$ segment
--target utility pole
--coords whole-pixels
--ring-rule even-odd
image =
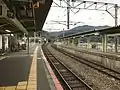
[[[27,36],[28,47],[27,48],[27,52],[29,55],[29,45],[30,47],[29,42],[30,44],[29,39],[29,33]]]
[[[117,22],[118,24],[117,20],[118,22],[118,5],[116,3],[114,9],[115,7],[115,27],[117,27]],[[115,40],[114,38],[115,44],[115,52],[118,52],[118,49],[117,51],[118,47],[117,49],[118,41],[118,36],[115,36]]]
[[[67,29],[71,28],[69,27],[70,17],[70,0],[67,0]]]
[[[117,26],[118,14],[118,6],[119,5],[115,4],[115,28]]]

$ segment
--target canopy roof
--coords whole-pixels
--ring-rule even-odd
[[[77,36],[88,34],[88,35],[91,34],[95,33],[104,34],[115,34],[120,33],[120,26],[116,26],[118,27],[113,27],[104,29],[96,30],[87,31],[83,32],[70,35],[64,37],[64,38],[75,37],[79,37]]]
[[[34,31],[38,31],[42,30],[42,28],[46,19],[47,16],[52,3],[52,0],[41,0],[39,1],[35,0],[37,1],[31,0],[8,0],[10,1],[6,0],[0,0],[0,7],[1,5],[0,10],[2,10],[2,13],[5,13],[5,15],[0,14],[0,34],[12,33],[16,33],[21,32],[28,34],[28,32]],[[5,10],[2,8],[6,8]]]

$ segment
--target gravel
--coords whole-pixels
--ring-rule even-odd
[[[79,62],[67,56],[66,56],[63,54],[57,51],[51,47],[50,48],[50,44],[48,47],[51,52],[56,56],[70,68],[79,76],[80,76],[81,79],[81,76],[83,80],[87,83],[95,90],[120,90],[120,81],[116,80],[113,78],[101,73],[101,72],[98,71]]]

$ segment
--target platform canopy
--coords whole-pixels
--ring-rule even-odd
[[[27,31],[15,16],[13,19],[13,15],[14,14],[10,13],[10,9],[7,7],[6,3],[1,0],[0,1],[0,34],[14,33],[18,32],[22,32],[27,34],[28,32]]]
[[[116,26],[118,27],[113,27],[102,29],[95,29],[87,31],[82,32],[74,34],[72,34],[61,38],[69,38],[74,37],[78,37],[82,35],[95,35],[97,33],[99,35],[107,34],[110,35],[114,35],[119,34],[120,36],[120,26]]]
[[[0,34],[9,33],[15,33],[22,32],[28,34],[28,32],[35,31],[41,31],[47,16],[52,3],[52,0],[8,0],[10,1],[6,0],[0,0],[0,28]],[[5,17],[4,15],[5,13]],[[5,6],[7,7],[4,7]],[[6,9],[3,9],[4,8]]]

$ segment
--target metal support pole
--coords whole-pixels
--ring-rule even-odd
[[[36,36],[36,28],[35,15],[35,9],[33,3],[31,4],[33,5],[32,10],[34,12],[32,12],[34,20],[34,25],[35,29],[34,34],[34,42],[35,44]]]
[[[73,46],[75,46],[75,39],[77,38],[73,37]]]
[[[104,42],[105,52],[107,52],[107,39],[108,41],[107,37],[108,38],[106,34],[104,37],[105,41],[104,39],[105,43]]]
[[[71,45],[71,38],[69,38],[69,45]]]
[[[5,42],[4,35],[2,35],[2,53],[5,53]]]
[[[69,38],[69,43],[70,47],[72,44],[72,40],[73,39]]]
[[[102,51],[105,52],[104,43],[105,43],[104,39],[105,41],[104,36],[103,34],[102,37]]]
[[[64,29],[63,27],[63,44],[65,44],[64,33],[65,35]]]
[[[25,43],[25,37],[26,37],[24,32],[24,37],[23,38]]]
[[[39,35],[40,38],[40,42],[38,43],[42,44],[42,31],[39,32],[40,36]]]
[[[77,45],[79,48],[80,44],[80,37],[78,37],[78,45]]]
[[[29,34],[27,37],[28,43],[27,52],[29,55]]]
[[[118,6],[119,5],[115,4],[115,28],[117,26],[118,14]]]
[[[118,42],[118,36],[115,36],[114,39],[115,47],[114,47],[116,54],[118,52],[117,48]]]
[[[63,39],[65,35],[64,27],[63,30]]]
[[[70,39],[68,37],[67,41],[68,39],[68,46],[70,43]]]
[[[88,36],[87,39],[87,49],[91,48],[90,47],[90,36]]]
[[[34,43],[35,45],[36,37],[36,32],[34,32]]]
[[[69,7],[70,3],[70,0],[67,0],[67,29],[71,28],[69,27],[70,17],[70,5]]]
[[[69,39],[67,37],[67,45],[69,45]]]
[[[115,4],[115,27],[117,27],[117,23],[118,15],[118,6],[119,5]],[[118,53],[117,46],[117,40],[118,42],[117,37],[116,35],[114,39],[116,40],[114,40],[115,42],[115,49],[114,47],[116,53],[117,51]]]
[[[65,39],[65,45],[67,45],[67,39]]]
[[[75,40],[75,44],[77,48],[78,46],[78,39],[80,39],[76,37]]]
[[[12,38],[10,33],[9,45],[10,51],[11,53],[12,50]]]
[[[74,39],[76,38],[72,38],[72,46],[76,45],[74,43]]]
[[[103,52],[107,52],[107,35],[105,34],[103,35],[102,36],[102,50]]]

